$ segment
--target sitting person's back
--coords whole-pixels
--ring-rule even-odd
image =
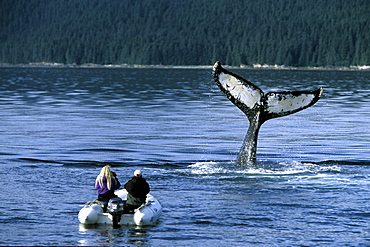
[[[104,211],[106,208],[107,204],[110,199],[117,197],[114,192],[116,190],[121,186],[120,182],[119,182],[115,172],[110,171],[110,166],[107,165],[102,168],[100,173],[97,177],[95,181],[95,187],[98,191],[98,201],[100,201],[104,206]]]
[[[147,194],[150,192],[150,188],[148,183],[146,181],[142,176],[142,174],[140,170],[136,170],[134,173],[134,177],[129,180],[124,186],[128,193],[127,197],[126,206],[127,209],[131,210],[135,209],[139,207],[143,204],[145,203]]]

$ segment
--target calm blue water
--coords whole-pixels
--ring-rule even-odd
[[[0,68],[0,75],[0,184],[1,188],[0,199],[0,245],[101,245],[140,246],[370,246],[370,129],[370,71],[287,71],[263,70],[232,70],[253,82],[265,91],[312,90],[321,86],[325,89],[322,99],[314,106],[296,114],[268,121],[261,127],[257,153],[259,166],[250,168],[236,168],[233,164],[248,128],[248,119],[220,91],[212,80],[211,69],[108,69]],[[149,227],[124,227],[117,229],[107,226],[84,227],[78,223],[77,215],[83,203],[96,199],[94,181],[101,167],[110,163],[123,184],[129,179],[135,169],[141,169],[151,186],[152,192],[164,205],[164,212],[158,225]]]

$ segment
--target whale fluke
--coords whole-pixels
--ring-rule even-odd
[[[220,62],[216,62],[213,67],[213,76],[216,83],[229,100],[239,108],[247,117],[250,123],[248,131],[237,159],[237,165],[252,165],[256,163],[256,154],[258,134],[261,126],[267,120],[292,114],[307,108],[313,105],[319,100],[323,90],[322,88],[312,91],[273,92],[265,94],[261,89],[245,79],[225,69],[221,66]]]

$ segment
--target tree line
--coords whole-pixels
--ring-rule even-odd
[[[183,65],[201,65],[212,64],[217,60],[230,65],[274,64],[292,66],[337,66],[366,65],[370,64],[370,1],[366,0],[219,0],[212,1],[204,0],[50,0],[0,0],[0,63],[8,63],[51,62],[69,64],[83,64],[87,63],[102,64]]]

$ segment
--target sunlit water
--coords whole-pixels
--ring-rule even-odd
[[[0,91],[1,116],[0,121],[0,184],[1,188],[0,221],[0,245],[108,245],[143,246],[370,246],[370,185],[369,181],[370,163],[369,155],[370,133],[368,127],[370,120],[370,71],[305,71],[233,70],[266,91],[312,90],[322,86],[325,90],[322,99],[314,106],[296,114],[268,121],[261,127],[257,153],[257,167],[234,167],[234,162],[248,127],[248,119],[220,91],[212,81],[211,69],[53,69],[3,68],[1,72]],[[82,226],[76,217],[83,203],[96,199],[96,192],[93,186],[95,178],[104,164],[111,164],[123,184],[129,179],[135,169],[141,169],[151,186],[152,194],[160,200],[165,209],[157,226],[141,227]]]

